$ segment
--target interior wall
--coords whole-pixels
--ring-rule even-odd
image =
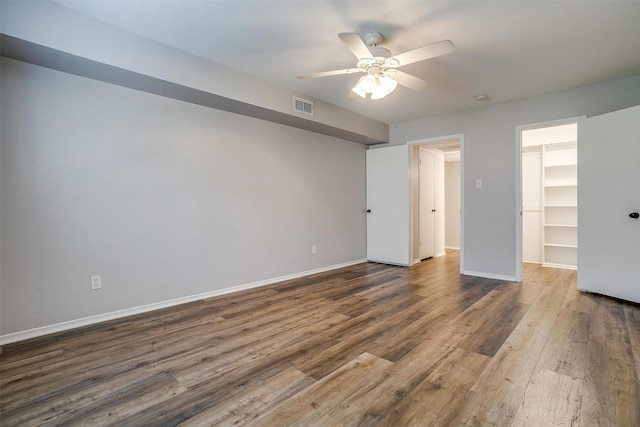
[[[1,300],[0,331],[2,335],[58,323],[364,259],[366,255],[365,190],[365,146],[343,140],[95,81],[13,60],[1,58],[1,165],[0,284]],[[89,279],[93,274],[102,276],[102,289],[91,292]],[[311,254],[311,245],[317,245],[317,254]]]
[[[461,209],[460,178],[460,161],[445,161],[445,247],[452,249],[460,249],[460,225],[461,217],[460,213]]]
[[[516,187],[519,181],[516,175],[516,126],[585,115],[592,116],[640,104],[640,75],[627,78],[474,109],[470,110],[390,125],[390,139],[393,146],[417,140],[455,134],[465,134],[464,157],[465,220],[464,227],[464,262],[461,270],[465,273],[513,280],[516,276]],[[483,180],[482,188],[476,188],[477,179]]]

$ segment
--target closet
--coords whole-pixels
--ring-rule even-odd
[[[522,208],[523,222],[523,261],[540,263],[544,266],[571,269],[577,269],[577,123],[566,125],[522,131],[522,184],[523,204]]]

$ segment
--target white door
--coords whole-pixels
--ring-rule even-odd
[[[423,259],[435,256],[435,197],[434,174],[434,158],[432,153],[420,147],[419,152],[419,258]]]
[[[409,170],[409,146],[394,146],[376,149],[366,150],[367,213],[367,259],[376,262],[401,265],[410,265],[410,193]]]
[[[527,152],[523,152],[521,157],[522,179],[522,214],[523,246],[523,261],[533,263],[542,263],[542,230],[541,189],[542,185],[541,174],[542,168],[540,147],[535,147],[538,149]]]
[[[640,303],[640,220],[635,213],[640,213],[640,106],[582,120],[578,126],[580,146],[578,152],[578,287],[583,290],[612,296]]]

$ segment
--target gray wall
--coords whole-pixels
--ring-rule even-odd
[[[390,125],[391,145],[404,144],[409,141],[464,133],[464,223],[464,271],[513,278],[516,274],[516,135],[516,126],[584,115],[593,116],[640,104],[640,76],[628,78],[580,88],[444,115]],[[476,179],[483,179],[483,189],[475,189]]]
[[[154,303],[363,259],[366,255],[365,192],[365,146],[314,133],[207,108],[67,74],[2,57],[0,205],[1,209],[0,335]],[[103,290],[90,292],[89,276],[101,275]],[[315,243],[319,253],[310,254]]]

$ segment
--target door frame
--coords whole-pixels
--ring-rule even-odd
[[[406,141],[409,147],[416,145],[429,145],[436,146],[445,142],[455,140],[459,140],[460,144],[460,207],[461,211],[460,222],[460,273],[462,274],[464,270],[464,214],[465,216],[464,202],[464,134],[454,134],[442,136],[427,138],[416,140]],[[415,231],[413,228],[414,220],[414,198],[410,196],[410,235],[413,236]],[[410,258],[412,266],[416,257],[413,251],[413,244],[410,248],[411,251]],[[413,150],[409,148],[410,164],[412,164],[413,158]],[[410,185],[413,186],[413,179]],[[413,194],[411,188],[410,195]]]
[[[522,200],[522,132],[530,130],[558,126],[574,123],[578,123],[588,117],[586,116],[579,116],[521,125],[515,127],[516,154],[515,153],[516,205],[515,213],[516,213],[516,230],[515,241],[516,249],[515,282],[522,282],[523,262],[523,239]]]

